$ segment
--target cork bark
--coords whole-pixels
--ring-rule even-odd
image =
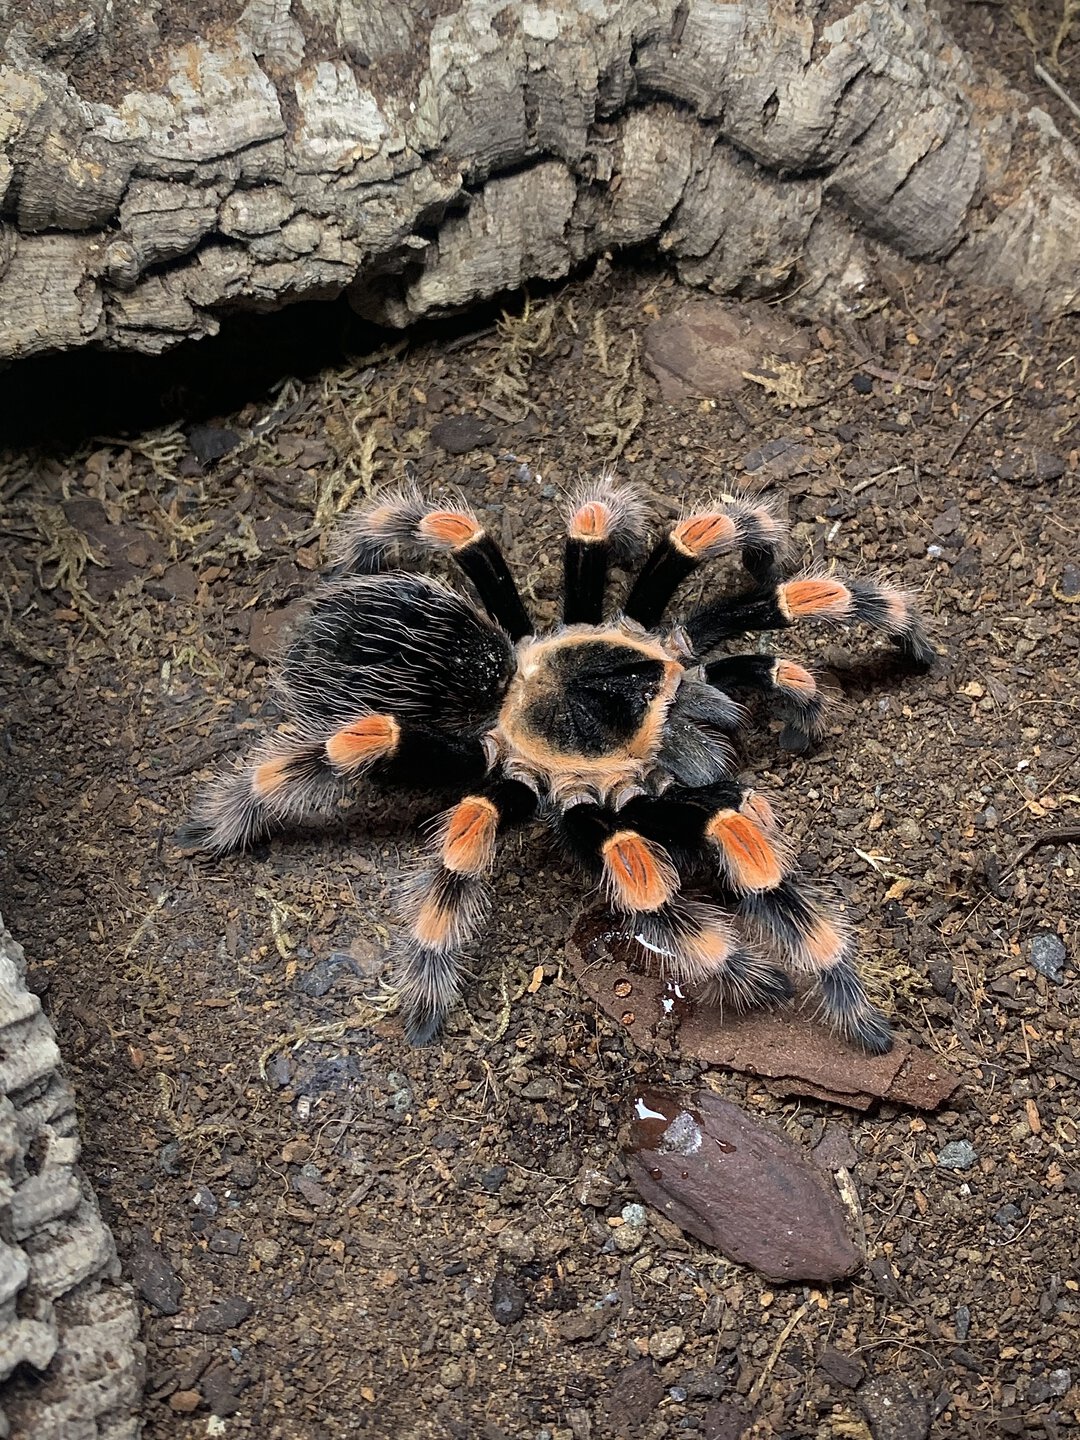
[[[359,312],[400,327],[427,313],[452,311],[535,279],[555,279],[603,251],[651,243],[691,283],[748,297],[796,292],[803,309],[822,314],[866,300],[882,246],[1019,295],[1033,310],[1058,315],[1080,304],[1080,159],[1045,114],[974,66],[919,0],[554,0],[550,4],[472,0],[386,5],[383,0],[176,0],[160,7],[119,0],[0,0],[0,358],[93,344],[152,353],[215,331],[228,312],[346,294]]]

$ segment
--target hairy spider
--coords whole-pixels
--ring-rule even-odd
[[[398,971],[407,1035],[417,1045],[434,1038],[460,993],[462,958],[489,911],[489,875],[500,834],[540,814],[565,850],[603,883],[611,905],[672,977],[695,987],[701,999],[743,1008],[778,1005],[794,995],[786,967],[816,977],[824,1016],[845,1036],[875,1054],[891,1048],[890,1024],[863,990],[841,905],[806,880],[779,835],[769,801],[734,777],[731,735],[746,717],[734,694],[758,691],[784,723],[781,744],[799,750],[821,737],[823,701],[810,672],[790,660],[758,652],[707,658],[733,637],[816,620],[865,623],[885,632],[911,662],[926,668],[934,654],[908,597],[881,583],[814,574],[785,579],[782,527],[769,505],[744,495],[724,495],[714,507],[684,515],[653,547],[617,616],[603,619],[609,561],[634,555],[645,536],[645,510],[635,493],[605,478],[577,493],[568,511],[562,624],[538,635],[496,543],[469,508],[432,508],[415,491],[390,495],[346,524],[330,577],[321,586],[280,662],[279,680],[288,722],[262,749],[205,793],[179,837],[181,845],[223,854],[314,813],[330,811],[361,780],[464,796],[439,818],[430,864],[407,884],[404,898],[410,933]],[[677,625],[662,618],[678,586],[701,562],[737,551],[753,583],[740,594],[706,603]],[[474,586],[487,614],[434,578],[386,569],[390,557],[448,551]],[[710,899],[687,898],[690,883],[707,888]]]

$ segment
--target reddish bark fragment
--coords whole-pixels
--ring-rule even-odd
[[[671,1092],[647,1088],[635,1095],[627,1151],[628,1170],[643,1199],[697,1239],[722,1251],[730,1260],[749,1265],[771,1281],[830,1283],[853,1273],[865,1259],[848,1231],[842,1203],[810,1160],[791,1140],[706,1089],[684,1102]]]
[[[655,1051],[671,1044],[658,1033],[662,1022],[674,1013],[681,1022],[673,1042],[683,1056],[701,1059],[710,1065],[766,1078],[777,1093],[807,1095],[863,1111],[880,1098],[928,1110],[938,1107],[953,1093],[961,1081],[932,1054],[898,1037],[888,1055],[869,1057],[813,1020],[813,997],[807,1006],[738,1016],[711,1007],[682,1004],[674,1008],[655,969],[655,957],[619,934],[622,923],[599,905],[579,914],[567,942],[567,955],[580,985],[618,1023],[624,1026],[643,1049]]]

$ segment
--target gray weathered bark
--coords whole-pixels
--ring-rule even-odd
[[[120,1282],[115,1248],[86,1178],[78,1167],[79,1147],[74,1094],[59,1068],[60,1058],[53,1032],[37,998],[26,989],[24,956],[0,920],[0,1435],[39,1440],[134,1440],[140,1429],[143,1347],[138,1342],[138,1316],[130,1289]]]
[[[398,325],[567,270],[606,248],[656,241],[689,282],[752,296],[797,288],[804,310],[854,304],[872,283],[874,246],[948,263],[957,273],[1014,290],[1033,308],[1053,315],[1080,305],[1080,160],[1044,114],[973,67],[918,0],[553,0],[552,4],[457,0],[430,9],[416,0],[252,0],[229,7],[201,34],[180,28],[190,0],[159,7],[111,0],[0,0],[0,196],[0,355],[15,357],[92,343],[151,352],[215,331],[225,313],[347,293],[360,311]]]

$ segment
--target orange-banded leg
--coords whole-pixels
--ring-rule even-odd
[[[625,614],[649,628],[655,627],[678,586],[704,561],[740,550],[744,566],[755,579],[763,582],[776,574],[777,558],[784,541],[784,528],[768,504],[743,495],[724,496],[715,508],[689,514],[678,521],[648,556],[626,602]]]
[[[786,876],[774,889],[746,893],[739,901],[739,911],[750,931],[770,951],[781,956],[789,964],[813,977],[821,993],[821,1012],[839,1033],[872,1054],[884,1054],[892,1048],[892,1032],[887,1018],[870,1001],[856,967],[853,937],[840,903],[794,874]]]
[[[726,892],[733,896],[776,888],[794,866],[789,849],[780,837],[771,806],[764,796],[730,779],[703,787],[673,786],[660,797],[634,797],[619,813],[624,824],[632,825],[653,843],[664,846],[681,869],[705,870],[711,877],[720,876]]]
[[[629,487],[616,485],[611,476],[606,475],[596,482],[580,487],[571,498],[567,514],[567,537],[565,542],[563,619],[566,624],[584,623],[599,624],[602,619],[606,583],[610,559],[627,560],[636,553],[645,536],[644,507],[636,491]]]
[[[790,660],[767,655],[745,654],[726,657],[708,664],[704,668],[709,683],[725,693],[751,690],[763,693],[771,711],[785,722],[779,743],[785,750],[802,752],[821,739],[825,704],[812,674],[802,666]]]
[[[532,790],[516,781],[499,780],[480,793],[467,796],[437,820],[434,841],[437,854],[436,864],[414,875],[406,890],[403,909],[409,923],[409,936],[396,977],[401,994],[407,1039],[416,1046],[432,1040],[461,993],[461,957],[485,920],[490,907],[489,875],[493,866],[497,837],[505,828],[525,822],[535,812],[536,798]]]
[[[635,798],[620,813],[620,819],[675,853],[681,866],[708,864],[718,876],[738,924],[755,947],[784,965],[813,975],[821,991],[823,1013],[837,1029],[871,1053],[885,1053],[892,1043],[888,1022],[867,998],[853,962],[853,946],[849,929],[838,906],[796,874],[792,855],[780,838],[772,809],[765,797],[730,781],[694,791],[674,787],[659,798]]]
[[[276,737],[252,757],[221,777],[197,799],[191,817],[176,836],[181,847],[221,854],[252,845],[269,834],[317,814],[332,813],[356,779],[374,774],[382,781],[427,789],[465,786],[485,775],[488,760],[480,741],[462,741],[422,728],[403,724],[390,714],[365,714],[352,718],[327,735],[286,733]]]
[[[624,816],[594,805],[582,804],[564,812],[559,821],[559,833],[576,857],[594,869],[597,861],[611,907],[626,918],[627,931],[656,958],[662,972],[699,990],[708,986],[711,999],[724,992],[739,1009],[745,1005],[772,1006],[791,996],[791,987],[786,975],[745,946],[724,911],[718,905],[688,900],[680,894],[679,874],[665,846],[624,824]],[[643,813],[651,802],[643,797],[631,802],[636,812]]]
[[[692,614],[684,627],[695,654],[704,656],[727,639],[753,631],[786,629],[805,620],[819,620],[831,623],[863,623],[885,632],[910,662],[925,669],[932,664],[935,654],[911,598],[893,587],[868,580],[841,580],[831,577],[806,577],[761,586],[738,597],[719,599]]]
[[[336,574],[360,574],[380,571],[393,548],[449,553],[474,585],[487,612],[515,641],[534,632],[535,627],[523,604],[502,552],[476,515],[464,504],[455,508],[439,508],[429,503],[413,488],[386,495],[347,521],[339,535],[333,557]]]

